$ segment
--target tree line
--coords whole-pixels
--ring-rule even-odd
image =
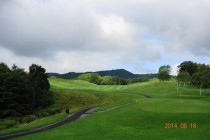
[[[53,96],[49,91],[50,86],[46,72],[46,70],[41,66],[34,64],[32,64],[29,68],[29,72],[24,71],[24,69],[20,68],[15,65],[13,65],[11,69],[4,63],[0,63],[0,118],[25,116],[26,115],[31,114],[40,109],[48,106],[52,104],[53,102]]]
[[[189,61],[185,61],[178,65],[178,69],[176,78],[177,82],[177,89],[178,91],[178,87],[181,86],[187,87],[189,84],[192,85],[196,86],[200,88],[200,96],[202,92],[202,89],[210,88],[210,65],[197,63],[195,62]],[[158,79],[161,81],[170,80],[172,76],[170,75],[171,67],[168,65],[164,65],[159,68],[158,75]]]
[[[196,86],[200,88],[200,94],[201,96],[202,89],[210,88],[210,65],[204,64],[200,64],[195,62],[189,61],[185,61],[179,65],[178,68],[178,73],[177,78],[178,86],[184,85],[183,86],[187,87],[188,84],[191,84]]]
[[[84,73],[86,74],[82,74],[77,78],[80,80],[84,80],[89,82],[92,83],[99,85],[125,85],[133,83],[141,82],[145,82],[149,80],[150,79],[142,77],[136,78],[125,79],[115,76],[101,76],[97,73]]]

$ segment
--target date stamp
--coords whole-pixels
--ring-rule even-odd
[[[164,123],[164,128],[167,129],[178,129],[179,128],[184,129],[188,129],[188,128],[192,129],[196,129],[197,128],[197,124],[195,123],[188,123],[182,122],[184,123]]]

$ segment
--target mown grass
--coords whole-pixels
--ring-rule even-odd
[[[16,138],[26,140],[45,139],[54,140],[58,139],[67,140],[69,139],[74,140],[99,139],[103,140],[112,139],[121,139],[125,140],[129,139],[133,140],[134,139],[158,139],[187,140],[185,139],[199,140],[208,139],[210,136],[210,99],[209,95],[210,91],[208,88],[200,97],[199,92],[199,88],[191,87],[185,88],[180,86],[177,92],[176,83],[174,80],[167,82],[160,82],[157,80],[152,80],[148,82],[121,86],[100,86],[77,80],[66,80],[54,78],[50,78],[50,82],[54,91],[67,94],[80,95],[84,94],[96,99],[95,100],[94,104],[104,103],[104,105],[93,114],[86,117],[65,125],[58,128],[36,134],[18,138]],[[177,128],[165,128],[165,123],[177,124]],[[118,107],[108,111],[103,112],[103,111],[114,107]],[[153,98],[146,98],[141,95],[147,95]],[[191,123],[197,126],[191,129]],[[98,101],[102,95],[103,100]],[[187,124],[187,128],[182,126]],[[70,97],[68,101],[72,101]],[[121,105],[126,104],[128,105],[121,106]]]
[[[117,96],[113,96],[102,94],[103,93],[89,91],[89,92],[80,91],[72,89],[70,91],[71,86],[68,85],[73,85],[76,89],[79,87],[84,87],[91,84],[87,82],[79,81],[73,81],[73,80],[69,82],[68,81],[60,82],[58,81],[64,81],[61,79],[55,79],[55,84],[53,84],[53,77],[51,81],[50,79],[51,89],[52,93],[55,94],[56,101],[54,105],[48,108],[40,110],[42,111],[37,113],[47,113],[46,110],[49,109],[60,108],[60,109],[62,113],[50,116],[51,117],[38,118],[34,121],[29,123],[18,124],[11,128],[4,129],[0,131],[0,135],[2,135],[28,130],[57,122],[67,117],[68,116],[64,113],[66,108],[69,108],[70,112],[70,113],[74,113],[82,109],[93,106],[115,102],[119,99]],[[16,118],[12,118],[13,121]]]
[[[57,122],[60,120],[61,120],[67,117],[67,114],[63,113],[61,113],[48,117],[42,118],[34,121],[27,124],[28,123],[17,125],[15,127],[7,129],[0,131],[0,135],[3,135],[17,132],[31,129],[39,127],[50,124]]]

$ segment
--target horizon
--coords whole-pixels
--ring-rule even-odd
[[[82,71],[80,72],[70,71],[66,73],[52,72],[45,72],[47,73],[51,73],[64,74],[73,73],[71,72],[76,73],[92,73],[104,71],[113,71],[120,70],[124,70],[131,73],[135,75],[139,75],[143,74],[141,75],[146,74],[156,74],[159,72],[153,73],[134,73],[128,70],[124,69],[109,69],[111,70],[106,69],[108,70],[104,70],[92,71]],[[171,75],[172,75],[172,74],[171,73]]]
[[[47,71],[65,73],[72,71],[76,72],[89,71],[96,71],[122,68],[134,73],[156,73],[161,65],[170,65],[172,68],[172,74],[176,76],[176,66],[185,61],[190,61],[208,64],[210,61],[210,46],[209,41],[210,29],[207,28],[210,23],[210,1],[202,0],[198,1],[194,0],[188,0],[181,2],[174,0],[169,1],[165,0],[132,0],[114,1],[100,0],[102,1],[92,0],[71,1],[67,0],[14,0],[10,1],[0,1],[0,61],[5,63],[10,67],[14,64],[27,70],[29,66],[33,63],[43,66]]]

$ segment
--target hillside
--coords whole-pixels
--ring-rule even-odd
[[[142,77],[153,78],[157,76],[157,74],[134,74],[124,69],[115,69],[117,70],[113,70],[97,71],[93,73],[97,73],[101,76],[117,76],[121,78],[127,79],[131,78]],[[74,79],[78,77],[80,75],[86,73],[90,73],[88,72],[77,73],[75,72],[69,72],[64,74],[54,73],[47,73],[49,77],[53,77],[52,76],[59,78],[68,79]]]

